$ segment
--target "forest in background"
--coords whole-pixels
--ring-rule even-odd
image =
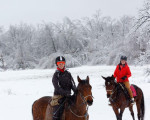
[[[72,20],[67,17],[64,18],[62,22],[58,23],[53,23],[51,22],[38,24],[35,26],[23,23],[16,25],[11,25],[6,31],[3,27],[0,27],[0,68],[5,69],[26,69],[43,68],[41,69],[53,68],[55,65],[55,58],[60,55],[65,56],[67,61],[67,67],[72,67],[84,65],[114,65],[118,64],[121,55],[126,55],[128,58],[128,63],[132,65],[141,65],[150,64],[150,1],[147,0],[139,11],[139,15],[137,18],[133,16],[124,15],[119,19],[113,19],[110,17],[101,16],[103,15],[99,9],[92,17],[85,17],[79,20]]]

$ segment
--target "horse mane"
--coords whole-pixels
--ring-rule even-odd
[[[130,97],[128,96],[128,92],[127,89],[123,83],[115,83],[115,88],[116,88],[116,96],[119,96],[120,95],[120,93],[123,93],[125,95],[126,99],[129,99]],[[120,85],[120,84],[122,84]],[[121,85],[122,85],[122,86]],[[123,87],[123,88],[122,88]],[[124,89],[124,90],[123,90]]]
[[[119,83],[115,82],[115,87],[117,90],[118,91],[122,91],[123,93],[123,90],[121,86],[122,85],[124,89],[125,87],[125,85],[123,83]],[[121,85],[120,86],[120,84],[121,84]]]
[[[71,101],[71,103],[75,104],[77,99],[78,91],[79,90],[76,90],[73,95],[72,95],[70,99]]]
[[[77,88],[73,95],[72,95],[70,99],[73,104],[75,104],[77,99],[77,96],[79,92],[79,89],[80,85],[90,84],[89,83],[87,80],[81,80],[78,84]]]

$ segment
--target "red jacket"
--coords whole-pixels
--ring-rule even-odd
[[[126,62],[125,66],[123,66],[120,64],[118,64],[114,73],[114,77],[117,78],[117,82],[125,82],[130,80],[128,79],[131,75],[130,69],[127,63]],[[126,76],[128,77],[124,80],[120,79],[123,77]]]

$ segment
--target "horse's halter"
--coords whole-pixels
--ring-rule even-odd
[[[79,116],[81,115],[78,115],[71,110],[71,107],[70,109],[71,113],[77,117],[81,118],[85,117],[86,120],[88,120],[87,115],[88,117],[88,107],[89,107],[87,102],[86,99],[87,97],[91,96],[93,99],[93,96],[91,95],[84,96],[80,91],[79,93],[82,100],[82,102],[79,106],[86,104],[86,111],[85,115]]]
[[[108,85],[107,86],[111,86],[110,85],[114,88],[110,89],[106,89],[107,95],[108,96],[108,95],[112,96],[114,93],[115,83],[111,84],[111,82],[107,82]],[[104,86],[106,87],[106,85]],[[109,95],[108,93],[109,91]],[[109,98],[110,97],[108,97],[108,98]]]
[[[117,91],[117,87],[115,87],[115,82],[113,85],[113,89],[111,90],[106,90],[107,92],[111,92],[109,99],[112,101],[114,101],[113,97],[112,99],[113,94]],[[105,85],[105,87],[106,87],[106,86]]]
[[[80,93],[80,96],[83,102],[82,104],[87,104],[86,98],[90,96],[93,98],[95,98],[91,95],[83,96],[85,95],[81,94],[81,92],[78,92]]]
[[[112,92],[114,88],[111,90],[106,89],[107,92]],[[108,81],[108,85],[111,85],[110,81],[109,83]],[[105,86],[106,88],[106,85]]]

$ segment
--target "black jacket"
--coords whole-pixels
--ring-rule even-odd
[[[60,95],[64,96],[71,95],[71,88],[75,93],[76,89],[76,86],[74,81],[71,75],[71,73],[66,70],[63,72],[61,72],[57,70],[56,71],[53,76],[52,80],[54,87],[54,95]]]

